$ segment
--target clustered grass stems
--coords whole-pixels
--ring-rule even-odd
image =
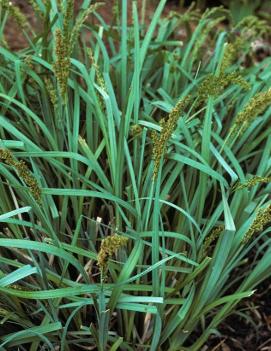
[[[252,239],[255,234],[262,232],[264,228],[267,224],[271,222],[271,205],[270,205],[265,208],[263,208],[259,209],[256,217],[247,233],[245,235],[242,241],[242,244],[246,244]]]
[[[153,150],[152,155],[154,162],[153,179],[155,180],[158,174],[160,163],[162,159],[168,142],[172,134],[176,128],[178,120],[191,100],[191,95],[187,95],[186,97],[180,99],[173,109],[171,111],[167,119],[163,118],[160,122],[161,131],[159,136],[157,132],[153,131],[151,136],[153,141]]]
[[[247,82],[253,82],[254,92],[266,91],[270,85],[270,57],[262,64],[238,70],[251,43],[230,30],[228,34],[220,32],[214,24],[224,12],[210,11],[197,21],[197,12],[190,17],[199,24],[184,22],[189,28],[180,45],[179,29],[185,29],[182,19],[174,15],[160,19],[165,0],[161,0],[149,23],[138,17],[137,1],[133,1],[130,17],[130,1],[118,1],[119,9],[109,26],[98,13],[94,23],[82,24],[96,6],[85,8],[91,1],[83,1],[77,19],[73,15],[73,1],[36,2],[44,13],[39,33],[27,38],[30,45],[22,51],[0,50],[0,59],[3,63],[0,70],[0,125],[2,152],[0,179],[7,179],[7,185],[0,182],[0,207],[1,217],[0,240],[0,306],[9,311],[11,316],[1,321],[0,348],[47,349],[61,348],[66,351],[86,349],[133,351],[137,349],[198,351],[202,349],[227,316],[238,309],[237,304],[242,299],[250,297],[255,287],[270,276],[269,209],[268,163],[270,154],[270,114],[266,113],[256,128],[247,130],[248,143],[235,143],[225,146],[232,124],[232,110],[237,117],[252,95],[235,84],[247,87]],[[25,193],[31,195],[31,190],[38,200],[42,192],[42,206],[35,206],[34,199],[25,205]],[[232,192],[231,186],[239,178],[246,190]],[[159,124],[160,110],[172,106],[176,105]],[[58,46],[48,41],[52,27]],[[119,237],[113,229],[119,221],[123,231]],[[31,161],[31,168],[19,161],[20,157]],[[35,181],[36,174],[41,176],[41,191]],[[239,245],[245,234],[250,245]],[[48,71],[54,59],[55,77]],[[249,255],[256,252],[255,259],[249,261]],[[61,129],[54,126],[61,118]],[[253,181],[248,178],[251,174],[257,174]],[[156,130],[149,141],[148,133]],[[167,162],[161,168],[165,153]],[[167,60],[160,60],[165,51]],[[201,95],[201,106],[196,105]],[[231,42],[225,45],[226,37]],[[207,100],[212,95],[218,98]],[[3,19],[10,13],[4,12]]]
[[[12,153],[9,150],[5,149],[0,149],[0,159],[4,161],[7,165],[14,167],[18,173],[19,177],[22,179],[29,188],[32,195],[36,201],[40,204],[41,204],[41,189],[37,181],[33,175],[32,175],[24,161],[20,160],[21,161],[18,161],[14,158]]]

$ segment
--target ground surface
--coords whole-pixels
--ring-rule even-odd
[[[8,26],[6,26],[5,36],[10,48],[17,50],[21,49],[27,46],[27,42],[25,38],[22,34],[20,29],[16,23],[12,20],[9,20]],[[27,17],[32,25],[36,28],[38,28],[38,24],[36,20],[31,7],[26,0],[13,0],[13,4],[19,7],[22,11]],[[99,13],[101,14],[105,21],[110,22],[112,15],[112,0],[101,0],[105,5],[99,9]],[[178,0],[169,0],[165,10],[165,14],[170,12],[172,10],[179,10],[181,9],[177,6]],[[154,11],[156,0],[147,0],[147,11],[146,17]],[[83,0],[76,0],[75,3],[76,8],[79,8]],[[138,9],[142,1],[143,0],[138,0]],[[128,2],[128,6],[131,5],[132,1]]]
[[[233,315],[226,320],[219,329],[221,337],[211,337],[208,344],[203,347],[202,351],[271,351],[271,280],[263,283],[258,289],[252,300],[244,302],[240,308],[243,314],[246,313],[249,318],[247,320],[237,315]],[[25,39],[21,34],[18,26],[12,20],[7,27],[6,35],[6,39],[10,47],[15,50],[23,48],[28,45]],[[31,7],[28,5],[26,0],[13,0],[13,3],[20,7],[22,11],[26,14],[32,24],[36,27],[39,27],[35,21]],[[101,11],[104,19],[110,21],[112,0],[103,0],[110,6],[106,6]],[[176,1],[169,1],[166,9],[166,13],[173,9],[180,11],[176,6]],[[150,14],[154,11],[154,1],[149,0],[147,12]],[[82,1],[76,1],[77,7]]]

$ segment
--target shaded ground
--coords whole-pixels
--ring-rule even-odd
[[[271,281],[269,280],[259,286],[253,298],[244,302],[239,308],[239,314],[232,315],[221,325],[219,329],[221,336],[211,337],[207,345],[202,348],[202,351],[271,351]],[[25,47],[27,43],[19,28],[14,21],[9,20],[5,34],[7,42],[14,51]],[[31,6],[28,5],[26,0],[13,0],[13,3],[20,7],[34,27],[38,28]],[[103,17],[109,23],[112,16],[112,0],[103,0],[109,5],[100,10]],[[169,0],[165,12],[167,13],[172,10],[180,10],[177,6],[178,0]],[[148,0],[148,6],[147,13],[151,14],[155,6],[155,1]],[[78,7],[82,1],[76,1]],[[138,1],[138,8],[140,8],[140,0]]]
[[[28,45],[24,35],[22,34],[21,30],[14,20],[9,19],[5,31],[5,37],[8,44],[10,48],[14,50],[18,50],[23,48]],[[32,7],[28,4],[27,0],[13,0],[12,3],[20,8],[22,12],[26,15],[29,21],[34,28],[38,28],[38,24],[35,16],[34,15]],[[99,9],[99,13],[107,23],[110,23],[112,16],[112,0],[101,0],[105,5]],[[168,0],[168,3],[165,9],[164,13],[167,14],[172,10],[176,10],[180,11],[180,7],[177,5],[180,0]],[[156,0],[147,0],[146,17],[151,14],[152,14],[157,4]],[[82,0],[75,0],[75,7],[78,8],[82,5]],[[142,8],[141,7],[142,0],[138,0],[138,9]],[[133,1],[128,1],[128,9],[131,5]],[[132,13],[129,10],[128,13]]]
[[[238,313],[227,318],[222,324],[219,329],[222,337],[211,337],[207,345],[201,351],[271,351],[271,283],[269,279],[260,285],[252,298],[246,301],[239,306]]]

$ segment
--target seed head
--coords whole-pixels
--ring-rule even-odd
[[[209,235],[205,238],[203,245],[203,249],[204,255],[207,255],[208,250],[210,246],[220,235],[223,231],[224,231],[225,227],[224,225],[219,225],[211,231]]]
[[[9,12],[11,16],[17,23],[22,29],[26,29],[29,25],[28,21],[25,15],[21,12],[20,8],[14,5],[11,1],[5,0],[0,0],[0,4],[4,10],[10,11]]]
[[[114,254],[118,249],[126,245],[128,240],[128,238],[121,236],[117,234],[112,234],[114,235],[109,236],[102,240],[100,250],[98,254],[98,265],[101,271],[105,272],[107,267],[108,261]]]
[[[242,241],[242,244],[244,244],[248,243],[251,238],[256,234],[263,231],[264,227],[270,222],[271,222],[271,205],[270,205],[265,208],[260,209],[257,214],[256,219],[255,219],[247,233],[245,235]]]
[[[3,160],[6,164],[15,168],[19,176],[29,188],[32,195],[36,201],[40,204],[41,202],[41,189],[37,181],[29,170],[27,166],[24,161],[17,161],[9,150],[5,149],[0,149],[0,160]]]
[[[154,166],[153,179],[156,179],[159,170],[160,162],[162,158],[165,151],[166,146],[172,134],[176,128],[178,120],[186,107],[191,100],[191,96],[189,95],[179,100],[174,108],[171,111],[167,119],[162,119],[160,122],[161,132],[159,137],[157,132],[152,133],[151,137],[153,141],[153,150],[152,154],[154,161]]]
[[[238,183],[234,185],[233,190],[240,190],[246,188],[250,188],[260,183],[267,183],[271,182],[271,177],[267,177],[255,176],[243,183],[238,182]]]
[[[53,106],[56,107],[57,105],[58,98],[57,97],[57,92],[50,78],[46,77],[45,79],[45,83],[48,94],[49,94],[50,100]]]
[[[235,135],[244,133],[251,124],[259,115],[265,111],[268,106],[270,106],[271,100],[271,89],[267,90],[269,91],[257,93],[248,103],[243,110],[244,111],[239,112],[232,127],[230,131],[231,136],[235,136]]]

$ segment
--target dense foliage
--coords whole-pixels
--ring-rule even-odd
[[[222,8],[209,9],[202,15],[191,7],[185,14],[171,13],[167,18],[162,15],[166,0],[161,0],[150,19],[138,10],[136,2],[124,1],[114,6],[111,23],[105,23],[100,14],[100,5],[84,0],[77,16],[74,16],[73,1],[31,1],[40,28],[35,32],[18,8],[6,1],[1,0],[0,57],[0,284],[0,350],[85,350],[199,350],[227,316],[235,311],[240,301],[251,296],[259,283],[270,276],[271,260],[270,224],[271,220],[270,182],[271,176],[271,58],[257,62],[250,45],[265,33],[265,22],[253,16],[246,17],[236,24],[225,26],[229,13]],[[25,49],[13,53],[5,39],[5,29],[11,15],[17,22],[29,42]]]

